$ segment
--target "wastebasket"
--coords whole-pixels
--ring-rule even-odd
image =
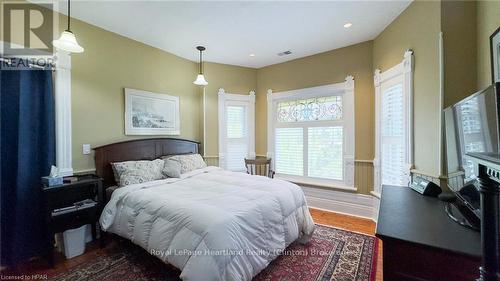
[[[67,259],[83,254],[85,250],[85,234],[86,224],[80,227],[75,229],[70,229],[63,232],[63,246],[65,255]]]

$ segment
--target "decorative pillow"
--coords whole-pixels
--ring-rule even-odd
[[[165,156],[161,158],[165,160],[167,160],[165,159],[176,161],[180,163],[181,167],[181,174],[182,174],[198,169],[206,167],[207,165],[200,154],[184,154],[186,155],[181,155]]]
[[[175,178],[180,178],[181,172],[181,164],[178,162],[173,160],[167,159],[165,159],[164,162],[163,174],[168,177]]]
[[[162,172],[164,164],[163,160],[159,159],[148,161],[150,160],[131,161],[111,163],[114,173],[116,183],[120,183],[121,179],[121,175],[127,171],[134,170],[145,170],[150,172],[153,176],[155,180],[164,178]]]
[[[133,170],[128,170],[122,173],[120,177],[119,185],[122,186],[147,182],[157,180],[158,178],[151,171],[142,169],[135,169]]]

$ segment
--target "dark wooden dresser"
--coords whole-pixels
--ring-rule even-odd
[[[479,268],[481,261],[481,248],[480,233],[461,226],[450,219],[444,211],[444,203],[435,198],[421,195],[408,187],[384,186],[382,192],[376,232],[376,236],[383,241],[383,272],[384,280],[430,280],[434,281],[447,280],[459,281],[464,280],[472,281],[479,277]]]

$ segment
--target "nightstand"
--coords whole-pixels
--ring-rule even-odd
[[[76,176],[78,180],[74,182],[50,187],[42,186],[44,213],[46,225],[46,231],[47,255],[50,266],[53,266],[54,262],[53,254],[54,246],[54,234],[70,229],[76,228],[90,223],[92,230],[92,236],[95,241],[97,234],[97,224],[101,213],[105,203],[104,190],[102,183],[102,179],[94,175],[82,175]],[[77,203],[87,199],[92,200],[87,204],[76,207],[72,207]],[[101,248],[104,244],[103,233],[101,231],[100,236]]]

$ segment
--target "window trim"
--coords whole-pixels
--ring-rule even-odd
[[[346,77],[344,82],[320,86],[273,93],[272,89],[268,89],[267,94],[267,156],[272,159],[271,167],[275,170],[275,146],[274,148],[275,137],[274,132],[276,128],[276,107],[278,102],[286,100],[299,99],[338,95],[342,95],[343,111],[343,117],[341,122],[343,126],[343,181],[336,180],[320,179],[306,176],[298,177],[296,176],[282,175],[281,178],[305,184],[311,184],[334,188],[340,186],[346,189],[355,190],[354,181],[354,166],[355,144],[355,122],[354,99],[354,77],[350,75]],[[289,124],[283,127],[293,127],[295,124]],[[304,163],[307,163],[307,155],[304,155]],[[302,127],[304,122],[299,122],[298,127]],[[316,121],[319,122],[337,122],[334,120],[330,121]],[[276,176],[281,177],[278,173]]]
[[[407,161],[406,166],[406,173],[408,178],[408,182],[410,181],[411,171],[414,167],[413,161],[414,159],[414,152],[413,141],[414,137],[413,102],[413,88],[414,60],[413,51],[407,50],[404,54],[402,62],[382,73],[380,69],[376,69],[374,75],[375,97],[375,157],[373,162],[374,168],[374,194],[380,194],[382,189],[381,178],[381,108],[382,83],[386,82],[398,76],[402,76],[403,86],[403,93],[406,109],[407,116],[405,116],[406,130],[405,138],[406,140],[406,157]]]
[[[255,91],[250,91],[248,95],[226,93],[224,89],[220,88],[218,92],[218,145],[219,167],[226,168],[226,153],[227,145],[225,133],[227,128],[226,123],[226,102],[233,102],[243,104],[248,104],[248,116],[247,120],[248,132],[249,149],[247,157],[256,157],[255,150]]]

